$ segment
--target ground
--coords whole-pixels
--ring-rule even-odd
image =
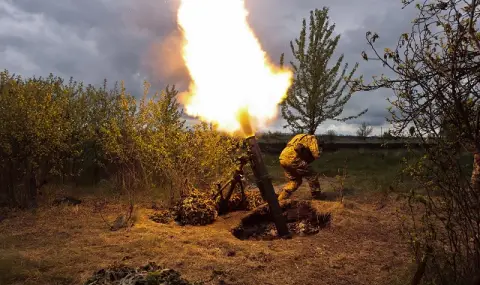
[[[348,179],[349,187],[359,186],[347,194],[343,204],[337,201],[314,201],[314,206],[320,211],[331,212],[333,216],[331,226],[312,236],[296,237],[290,240],[256,241],[239,241],[228,231],[238,223],[245,212],[236,212],[220,218],[212,225],[199,227],[158,224],[148,219],[151,203],[146,201],[137,203],[136,222],[133,228],[111,232],[97,209],[98,197],[90,196],[82,197],[83,202],[76,206],[43,206],[35,212],[15,212],[8,218],[0,222],[0,284],[80,284],[99,269],[121,261],[133,266],[139,266],[152,261],[169,268],[177,270],[187,279],[193,281],[203,281],[207,284],[404,284],[411,262],[407,245],[399,233],[400,217],[404,211],[395,193],[380,191],[358,192],[367,187],[366,180],[369,174],[359,172]],[[110,222],[127,208],[120,201],[111,199],[103,211],[104,218]],[[330,175],[321,178],[322,189],[334,193],[337,180]],[[271,168],[276,159],[266,157],[278,189],[283,182],[280,170]],[[310,199],[307,186],[303,185],[294,195],[293,199]],[[332,165],[344,158],[326,155]],[[319,163],[317,170],[328,167]],[[374,166],[379,169],[383,166]]]
[[[149,220],[146,206],[137,212],[138,220],[132,229],[110,232],[99,214],[93,214],[94,200],[88,200],[76,207],[63,206],[40,210],[37,215],[22,213],[1,223],[0,228],[0,284],[81,284],[96,270],[122,260],[136,266],[152,261],[181,272],[187,279],[207,281],[206,284],[386,284],[401,276],[409,262],[408,250],[398,234],[398,221],[393,202],[383,199],[368,203],[347,199],[343,205],[334,201],[314,202],[317,209],[333,212],[332,225],[315,236],[299,237],[289,240],[261,241],[240,241],[230,234],[229,229],[238,223],[244,212],[233,213],[208,226],[196,227],[157,224]],[[122,209],[121,205],[114,204],[107,208],[107,219],[113,220]],[[309,196],[307,189],[302,187],[296,195],[298,199]]]

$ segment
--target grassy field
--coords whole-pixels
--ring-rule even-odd
[[[338,175],[343,175],[344,171],[346,175],[345,184],[350,193],[355,192],[359,195],[374,192],[382,192],[391,191],[396,192],[407,191],[414,185],[409,178],[402,175],[401,171],[404,166],[403,158],[407,156],[407,151],[403,150],[344,150],[335,152],[324,152],[319,159],[312,164],[313,169],[319,173],[321,178],[333,178]],[[283,171],[278,162],[278,156],[274,155],[266,155],[265,160],[274,181],[278,184],[286,182]]]
[[[179,271],[189,280],[201,280],[209,284],[405,284],[406,276],[411,273],[410,258],[407,246],[399,233],[400,217],[404,211],[403,204],[395,199],[395,192],[407,191],[416,185],[399,174],[406,151],[375,151],[344,150],[337,152],[325,153],[313,166],[321,175],[322,188],[332,192],[336,186],[335,176],[346,166],[346,181],[347,196],[343,205],[337,201],[314,201],[315,206],[321,211],[330,212],[333,216],[332,225],[315,236],[297,237],[291,240],[257,241],[240,241],[230,234],[229,229],[238,223],[244,212],[237,212],[221,218],[210,226],[198,227],[158,224],[148,219],[152,199],[147,194],[138,200],[135,227],[111,233],[97,209],[97,205],[102,199],[92,190],[57,188],[61,192],[74,194],[84,201],[78,206],[63,206],[53,207],[45,202],[34,212],[9,212],[8,217],[0,223],[0,284],[82,284],[94,271],[117,262],[139,266],[151,261]],[[108,198],[103,217],[110,222],[125,210],[126,201],[121,197],[113,196],[107,191],[103,196]],[[282,170],[278,164],[278,156],[266,155],[265,160],[277,189],[285,182]],[[308,187],[304,184],[293,197],[300,199],[309,199]]]

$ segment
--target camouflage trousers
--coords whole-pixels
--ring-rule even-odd
[[[280,164],[284,169],[286,178],[290,181],[286,184],[283,188],[278,198],[279,200],[286,199],[292,195],[301,185],[304,177],[307,181],[313,197],[322,192],[321,191],[320,184],[317,175],[310,165],[305,162],[294,165],[288,165]]]

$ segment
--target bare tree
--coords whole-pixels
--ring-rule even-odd
[[[390,121],[398,135],[414,125],[413,136],[424,142],[425,155],[406,169],[421,186],[422,193],[413,188],[409,199],[412,207],[413,228],[409,228],[413,248],[417,257],[428,254],[434,258],[417,259],[419,268],[426,265],[426,270],[419,270],[434,284],[470,284],[480,272],[480,214],[478,207],[480,200],[480,37],[477,24],[480,16],[479,0],[427,0],[416,5],[419,12],[409,33],[402,34],[396,47],[379,52],[375,47],[375,42],[379,37],[377,33],[367,32],[367,41],[373,52],[372,56],[362,53],[365,60],[377,60],[394,73],[392,77],[382,76],[369,84],[364,84],[361,79],[351,83],[361,90],[372,90],[380,88],[389,88],[396,92],[392,104]],[[462,149],[473,154],[473,168],[469,174],[458,158]],[[403,0],[406,7],[414,1]],[[422,210],[421,219],[418,219],[418,210]],[[414,282],[418,282],[420,276],[416,275]],[[426,144],[429,137],[433,143]]]
[[[419,136],[424,139],[428,135],[439,138],[442,125],[446,124],[452,126],[451,130],[458,143],[477,157],[471,181],[474,188],[480,189],[480,173],[475,169],[480,169],[480,112],[479,104],[480,92],[480,78],[478,74],[480,67],[480,39],[475,24],[479,16],[479,3],[475,0],[466,1],[452,0],[445,1],[429,0],[422,5],[416,4],[420,11],[410,33],[402,34],[395,50],[387,48],[382,56],[373,45],[379,37],[377,33],[367,32],[367,40],[374,52],[374,58],[369,57],[365,52],[362,54],[365,60],[379,60],[386,67],[396,74],[396,79],[383,76],[368,86],[359,84],[361,90],[370,90],[385,87],[393,89],[396,95],[395,99],[391,100],[392,105],[390,122],[395,126],[397,132],[402,132],[412,123]],[[407,6],[412,2],[403,0]]]
[[[337,133],[333,130],[329,130],[326,132],[326,136],[328,140],[328,141],[332,142],[335,141],[336,136],[337,138]]]
[[[358,134],[356,135],[364,140],[373,132],[373,127],[369,126],[366,122],[363,122],[359,127],[356,133]]]

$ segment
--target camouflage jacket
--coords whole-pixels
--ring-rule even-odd
[[[320,155],[320,151],[316,137],[313,135],[302,134],[298,134],[290,140],[285,148],[280,155],[279,159],[281,165],[294,165],[299,164],[303,162],[309,163],[312,161],[306,161],[306,159],[300,156],[296,149],[298,149],[299,144],[301,144],[309,150],[313,159],[317,159]]]

